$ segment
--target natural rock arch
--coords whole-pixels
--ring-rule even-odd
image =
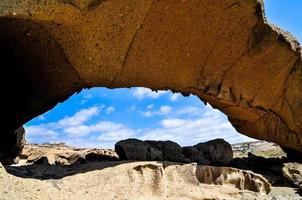
[[[74,93],[88,87],[101,86],[112,88],[139,86],[147,87],[156,90],[168,89],[185,94],[194,94],[224,112],[237,130],[243,134],[256,138],[274,142],[295,151],[302,152],[302,67],[301,50],[298,42],[289,34],[266,22],[263,10],[263,3],[259,0],[244,0],[240,1],[228,0],[215,1],[211,0],[91,0],[37,0],[1,0],[0,5],[0,46],[3,76],[1,82],[4,96],[1,100],[2,106],[10,109],[2,109],[4,123],[1,128],[0,151],[0,158],[12,156],[17,153],[15,129],[34,117],[48,110]]]

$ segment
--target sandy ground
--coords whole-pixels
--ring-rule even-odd
[[[179,200],[222,199],[232,200],[233,199],[244,199],[242,200],[259,199],[279,200],[287,199],[291,200],[302,199],[293,188],[282,187],[282,188],[273,187],[271,192],[267,195],[245,190],[236,189],[233,185],[215,185],[201,184],[196,175],[196,164],[190,164],[181,165],[173,163],[145,162],[96,162],[92,163],[81,164],[71,167],[48,166],[44,165],[20,166],[4,166],[0,165],[0,200],[25,200],[29,199],[38,200],[45,200],[49,199],[54,200],[84,200],[89,199],[112,200],[114,199],[119,200],[129,199],[134,200],[158,200],[162,199]]]

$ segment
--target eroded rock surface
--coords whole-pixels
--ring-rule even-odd
[[[283,168],[282,169],[282,174],[294,184],[301,189],[302,189],[302,164],[298,163],[285,163]]]
[[[1,126],[0,152],[5,154],[15,148],[16,140],[13,134],[16,129],[32,118],[48,110],[74,93],[88,87],[101,86],[112,88],[139,86],[147,87],[154,90],[167,89],[187,95],[192,94],[196,95],[228,115],[230,121],[240,133],[256,138],[271,141],[298,152],[302,152],[302,72],[301,49],[298,42],[289,34],[272,25],[268,25],[264,17],[262,1],[258,0],[237,1],[233,0],[210,1],[190,0],[179,1],[175,0],[158,1],[150,0],[113,0],[101,1],[79,0],[67,1],[57,0],[47,1],[25,0],[21,1],[9,0],[0,0],[0,58],[4,66],[1,73],[7,79],[1,79],[6,98],[1,98],[1,104],[11,108],[3,113],[5,126]],[[5,80],[13,80],[11,84]]]
[[[241,190],[244,189],[250,190],[256,192],[268,194],[270,192],[271,186],[269,182],[262,176],[258,174],[256,174],[250,171],[241,170],[233,168],[227,167],[202,166],[198,166],[197,169],[196,174],[198,179],[201,183],[221,185],[230,185]]]
[[[68,166],[64,167],[41,165],[32,165],[20,167],[12,166],[5,166],[5,168],[0,165],[0,178],[1,176],[0,188],[1,198],[14,200],[21,199],[96,199],[116,200],[129,199],[143,199],[158,200],[163,199],[171,200],[221,199],[226,199],[230,200],[241,199],[251,200],[249,199],[269,200],[274,199],[278,200],[283,198],[274,198],[268,194],[271,187],[269,183],[260,175],[247,171],[229,168],[211,167],[205,167],[194,164],[187,164],[181,165],[169,162],[96,162],[73,166]],[[295,198],[298,195],[292,194]]]
[[[67,146],[64,144],[46,144],[42,145],[26,144],[21,152],[19,156],[20,160],[20,164],[42,164],[51,165],[66,166],[74,164],[78,162],[81,163],[88,161],[111,161],[118,160],[118,156],[113,150],[107,149],[83,148],[75,148]]]

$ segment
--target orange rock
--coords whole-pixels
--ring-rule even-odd
[[[74,93],[84,88],[99,86],[114,88],[137,86],[147,87],[156,90],[167,90],[196,95],[228,115],[230,121],[239,132],[248,136],[273,142],[302,153],[302,72],[301,49],[298,42],[289,34],[266,22],[261,1],[257,0],[248,0],[235,3],[229,0],[213,1],[203,1],[195,0],[185,1],[167,0],[163,1],[143,0],[122,0],[100,1],[79,0],[65,1],[58,0],[48,1],[37,1],[27,0],[19,1],[1,0],[0,5],[0,56],[2,63],[6,63],[1,73],[5,78],[0,81],[7,98],[1,98],[1,103],[11,109],[3,112],[5,127],[1,127],[0,153],[4,153],[15,146],[14,138],[10,137],[14,130],[32,118],[48,110]]]

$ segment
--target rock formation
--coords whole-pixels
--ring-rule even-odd
[[[282,172],[283,176],[290,180],[293,184],[300,188],[301,191],[302,187],[302,164],[298,163],[285,163],[283,169],[282,167]]]
[[[116,143],[115,146],[115,150],[121,160],[136,160],[140,161],[151,160],[161,160],[163,159],[162,152],[159,150],[152,147],[147,143],[143,141],[141,141],[137,139],[126,139],[128,140],[123,140]]]
[[[20,158],[19,164],[41,164],[62,166],[66,166],[71,165],[77,163],[82,163],[88,161],[114,161],[118,160],[117,154],[113,151],[109,149],[103,149],[75,148],[67,146],[64,144],[46,144],[42,145],[26,144],[22,150],[18,157]]]
[[[153,161],[167,161],[185,163],[196,162],[197,164],[208,165],[228,165],[232,161],[233,157],[233,153],[231,145],[222,139],[217,139],[209,141],[204,143],[200,143],[194,146],[181,147],[180,145],[174,142],[170,141],[155,141],[149,140],[143,141],[136,139],[132,139],[121,140],[115,144],[115,150],[121,160]]]
[[[200,166],[197,166],[197,170],[196,173],[198,180],[202,183],[220,185],[230,185],[239,189],[245,189],[257,192],[268,194],[270,190],[271,185],[270,184],[265,178],[258,174],[256,174],[250,171],[241,170],[233,168],[227,167]]]
[[[11,164],[16,163],[18,162],[18,158],[15,158],[17,154],[21,151],[26,143],[25,136],[25,130],[23,126],[22,126],[16,130],[15,131],[11,136],[13,136],[10,138],[14,139],[11,141],[15,141],[13,143],[3,144],[0,141],[0,154],[1,162],[4,164]],[[16,144],[8,149],[7,147],[13,144]]]
[[[110,200],[133,199],[164,200],[181,200],[186,199],[190,200],[201,199],[225,199],[229,200],[246,199],[268,200],[269,199],[283,200],[285,198],[277,198],[283,194],[273,195],[266,195],[269,191],[274,189],[261,175],[248,171],[229,168],[215,167],[205,167],[194,164],[184,164],[180,165],[175,163],[159,162],[152,162],[133,162],[129,163],[117,162],[106,162],[86,163],[81,165],[61,167],[53,166],[38,165],[18,167],[12,166],[5,166],[5,170],[0,163],[0,175],[1,179],[0,188],[1,198],[10,200],[27,199],[32,199],[43,200],[48,198],[61,200],[62,199],[103,199]],[[293,193],[291,200],[299,195]],[[8,171],[13,174],[6,173]]]
[[[206,160],[209,160],[210,163],[217,165],[227,165],[233,158],[233,151],[231,145],[224,140],[222,139],[214,139],[216,140],[211,140],[207,142],[201,143],[198,144],[194,146],[199,152],[202,152]]]
[[[183,150],[181,146],[178,144],[174,142],[170,141],[155,141],[147,140],[143,142],[145,142],[149,144],[152,147],[162,152],[162,160],[166,160],[174,162],[184,162],[185,160],[185,158],[183,154]]]
[[[195,94],[203,101],[209,103],[226,114],[237,131],[248,136],[273,142],[295,151],[302,152],[302,68],[301,49],[298,42],[288,33],[268,24],[264,15],[263,3],[259,0],[236,1],[232,0],[211,1],[189,0],[167,0],[163,1],[145,0],[70,0],[38,0],[0,0],[0,57],[3,66],[1,84],[6,98],[1,98],[1,105],[10,108],[3,112],[4,120],[1,127],[0,150],[0,160],[5,154],[16,151],[17,140],[13,133],[19,127],[29,120],[50,109],[70,96],[84,88],[99,86],[114,88],[141,86],[157,90],[171,90],[186,95]]]
[[[201,143],[195,144],[197,145],[191,146],[183,147],[183,153],[187,159],[191,162],[197,162],[198,164],[207,165],[211,164],[212,165],[227,165],[233,158],[233,151],[231,145],[224,140],[222,139],[215,139],[207,142]]]

